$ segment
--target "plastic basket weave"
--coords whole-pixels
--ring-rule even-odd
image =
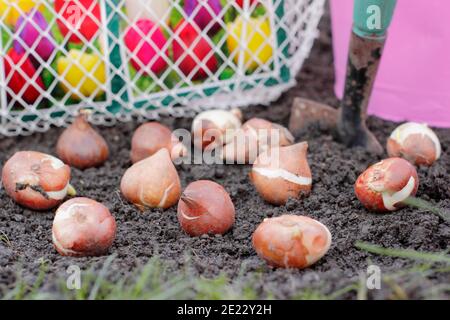
[[[11,136],[47,131],[51,125],[63,126],[71,122],[80,109],[89,108],[94,110],[93,122],[99,124],[111,124],[118,120],[126,121],[135,116],[156,120],[162,113],[177,117],[190,116],[204,109],[239,107],[255,104],[269,104],[295,83],[295,78],[309,52],[318,33],[317,26],[323,11],[324,0],[194,0],[0,0],[0,13],[1,49],[0,72],[1,134]]]

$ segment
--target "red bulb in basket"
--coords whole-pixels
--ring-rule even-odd
[[[174,30],[175,36],[173,47],[174,60],[184,74],[192,80],[198,80],[208,76],[208,72],[213,73],[217,70],[218,64],[213,48],[206,38],[202,36],[198,27],[191,23],[184,20],[181,21]]]
[[[12,47],[8,52],[5,58],[5,72],[7,85],[19,99],[18,100],[22,99],[27,103],[33,104],[41,95],[41,90],[45,90],[44,84],[36,69],[26,53],[19,53]]]
[[[97,33],[100,27],[101,21],[101,14],[99,1],[95,0],[55,0],[54,5],[55,11],[62,17],[58,17],[57,22],[59,28],[62,34],[65,36],[69,35],[69,41],[79,43],[86,41],[90,41]]]
[[[151,21],[147,19],[141,19],[127,29],[124,40],[127,48],[132,56],[131,63],[136,70],[142,70],[147,74],[151,72],[157,74],[163,71],[168,66],[164,56],[168,57],[168,48],[163,53],[163,48],[167,41],[161,29]]]

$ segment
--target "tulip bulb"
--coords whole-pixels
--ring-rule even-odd
[[[403,157],[414,164],[431,166],[436,160],[438,160],[441,154],[441,145],[439,139],[433,131],[427,126],[428,125],[410,122],[401,125],[395,129],[389,138],[387,144],[387,150],[390,157]]]
[[[63,203],[57,210],[54,218],[52,230],[52,236],[54,247],[61,255],[66,256],[80,257],[89,256],[97,256],[105,254],[111,246],[114,240],[116,232],[116,223],[114,218],[105,206],[93,200],[86,198],[74,198]]]
[[[304,142],[295,145],[270,149],[260,154],[254,163],[250,176],[252,181],[260,195],[268,202],[275,205],[285,205],[289,198],[297,198],[303,195],[309,195],[312,187],[312,177],[310,168],[307,161],[307,154],[308,144]]]
[[[164,52],[163,49],[167,41],[161,29],[154,24],[151,20],[141,19],[127,29],[124,40],[127,48],[132,56],[131,63],[136,70],[141,71],[141,70],[146,74],[152,73],[157,74],[161,73],[167,66],[167,63],[163,56],[168,57],[168,48]]]
[[[311,218],[303,216],[288,215],[284,215],[279,217],[266,219],[258,227],[254,233],[252,239],[253,246],[258,255],[270,265],[276,267],[303,269],[312,265],[322,258],[328,251],[331,245],[332,237],[330,232],[326,226],[319,222]]]
[[[150,122],[141,125],[134,133],[132,138],[131,159],[133,163],[135,163],[155,154],[159,150],[164,148],[168,150],[173,160],[186,156],[188,152],[187,148],[183,145],[175,135],[165,126],[157,122]]]
[[[75,119],[74,123],[67,128],[61,135],[58,140],[56,150],[58,155],[65,163],[77,168],[83,169],[100,166],[109,158],[109,149],[107,144],[103,137],[91,127],[87,120],[87,111],[82,111],[80,115]]]
[[[160,150],[153,155],[136,163],[126,171],[121,181],[121,191],[125,198],[142,210],[147,207],[152,208],[161,208],[166,209],[176,204],[180,197],[181,193],[181,186],[178,174],[171,160],[168,150],[164,148]]]
[[[217,146],[228,142],[233,136],[236,130],[240,128],[242,124],[241,120],[242,118],[242,114],[238,108],[231,111],[221,110],[211,110],[200,113],[194,120],[192,126],[192,132],[194,139],[194,145],[200,149],[204,149],[210,145]]]
[[[224,234],[231,228],[235,220],[235,208],[229,195],[221,185],[211,181],[202,180],[191,183],[184,191],[178,204],[178,219],[181,226],[185,232],[192,236],[199,236],[205,234]]]
[[[413,196],[417,193],[419,181],[416,169],[412,164],[405,160],[400,158],[388,158],[370,167],[358,177],[354,188],[357,197],[365,207],[369,210],[377,212],[384,212],[395,211],[403,206],[402,202]]]
[[[73,190],[69,184],[70,178],[70,168],[57,158],[47,154],[31,151],[22,151],[14,154],[5,164],[2,171],[2,179],[3,185],[8,195],[16,202],[21,205],[34,210],[47,210],[59,205],[69,192]]]
[[[236,133],[231,141],[226,145],[224,147],[222,151],[223,158],[228,162],[248,163],[253,164],[257,156],[261,153],[272,147],[289,146],[294,142],[294,138],[290,132],[284,127],[266,120],[257,118],[253,118],[245,123]]]

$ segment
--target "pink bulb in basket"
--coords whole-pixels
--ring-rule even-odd
[[[32,11],[19,18],[15,26],[15,31],[18,37],[14,42],[14,47],[16,52],[23,53],[29,51],[34,52],[45,61],[48,60],[55,49],[55,45],[51,31],[42,13],[36,10],[32,10]]]
[[[176,36],[174,40],[173,47],[174,60],[184,74],[194,80],[199,80],[208,76],[208,71],[213,73],[217,70],[218,64],[217,60],[214,54],[214,49],[205,37],[203,37],[199,31],[198,27],[182,19],[175,29],[174,32]]]
[[[131,61],[134,68],[139,71],[142,70],[147,74],[151,72],[157,74],[163,71],[167,67],[167,63],[163,56],[168,56],[168,49],[163,53],[163,49],[167,41],[161,29],[154,23],[150,20],[146,19],[141,19],[129,27],[126,32],[124,41],[127,48],[132,56]]]
[[[219,0],[210,0],[206,1],[192,0],[185,0],[184,7],[187,16],[192,17],[194,21],[202,30],[208,27],[208,31],[215,32],[220,28],[220,24],[218,23],[222,9],[222,6]]]
[[[26,53],[19,53],[12,47],[8,52],[5,58],[5,72],[7,85],[13,92],[17,96],[14,98],[21,98],[27,103],[33,104],[41,95],[41,90],[45,90],[44,84],[40,76],[36,74],[38,72]]]

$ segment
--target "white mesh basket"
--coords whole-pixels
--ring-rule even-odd
[[[67,125],[82,107],[95,110],[93,121],[99,124],[110,124],[118,120],[129,120],[133,115],[153,119],[164,113],[179,117],[191,115],[203,109],[238,107],[254,104],[269,104],[295,83],[295,77],[309,53],[317,33],[317,26],[326,0],[73,0],[0,0],[0,30],[1,34],[0,85],[1,121],[0,134],[17,135],[46,130],[52,125],[60,126]]]

